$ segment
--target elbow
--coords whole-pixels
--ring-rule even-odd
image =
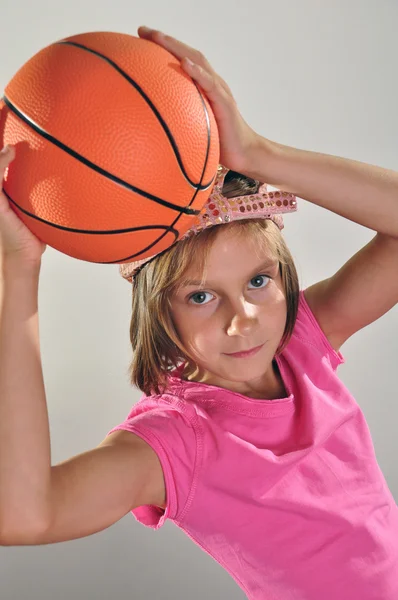
[[[39,545],[47,529],[47,524],[43,524],[38,520],[33,524],[25,525],[21,523],[14,527],[6,526],[1,527],[0,532],[0,546],[22,546]]]

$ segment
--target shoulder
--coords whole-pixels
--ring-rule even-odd
[[[144,439],[130,431],[122,430],[115,430],[104,439],[98,448],[112,448],[112,455],[107,455],[115,458],[117,462],[117,467],[115,466],[120,473],[124,471],[129,473],[129,482],[135,497],[135,506],[139,506],[143,504],[151,504],[163,508],[166,502],[166,489],[162,465],[156,452]]]
[[[143,396],[132,408],[124,421],[112,429],[108,435],[116,431],[125,431],[139,434],[148,440],[165,440],[178,432],[178,437],[191,437],[191,433],[194,428],[195,412],[182,398],[171,393],[149,396]]]
[[[340,364],[344,363],[344,358],[342,354],[334,349],[318,321],[312,306],[310,295],[307,294],[307,289],[302,289],[299,293],[299,304],[297,316],[292,336],[287,348],[303,355],[307,349],[308,359],[312,354],[313,358],[326,359],[334,371]]]

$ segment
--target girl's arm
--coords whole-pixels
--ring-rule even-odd
[[[362,328],[378,319],[398,303],[398,173],[382,168],[347,159],[296,149],[272,142],[259,136],[255,149],[250,156],[252,167],[244,173],[254,178],[295,194],[300,197],[378,232],[376,236],[349,260],[331,277],[317,283],[306,290],[306,298],[321,327],[334,348],[338,350],[349,337]]]
[[[40,266],[21,272],[5,259],[1,262],[0,277],[0,538],[9,531],[18,528],[30,531],[36,528],[42,528],[49,513],[49,496],[51,467],[49,426],[40,354],[38,324],[38,291]]]
[[[49,425],[39,341],[38,299],[39,268],[23,269],[4,260],[0,266],[0,545],[33,545],[57,542],[89,535],[108,527],[137,506],[145,504],[163,505],[165,501],[165,486],[160,461],[150,446],[130,432],[114,432],[96,448],[55,466],[51,466]]]
[[[289,147],[258,136],[257,146],[251,154],[247,175],[283,190],[294,193],[299,197],[325,208],[357,223],[383,234],[398,238],[398,173],[387,169],[344,158]]]
[[[220,161],[225,167],[287,191],[383,234],[398,238],[398,173],[347,159],[297,149],[273,142],[259,135],[244,120],[228,85],[215,71],[201,52],[174,38],[141,26],[138,30],[139,36],[163,47],[181,61],[182,68],[200,85],[210,103],[217,122],[220,145]]]

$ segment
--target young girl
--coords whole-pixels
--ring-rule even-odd
[[[46,544],[86,536],[110,526],[131,511],[142,524],[157,529],[170,518],[231,574],[250,599],[331,600],[396,600],[398,596],[398,509],[377,463],[370,434],[361,409],[335,373],[343,359],[339,348],[350,336],[388,311],[398,300],[398,174],[370,165],[281,146],[256,134],[243,120],[229,89],[200,53],[169,37],[141,27],[139,35],[162,45],[180,59],[184,68],[208,95],[218,122],[222,164],[212,196],[191,231],[166,252],[143,262],[121,265],[121,274],[133,284],[131,338],[134,354],[131,370],[132,382],[145,392],[123,423],[111,431],[97,448],[51,467],[49,429],[39,349],[37,299],[41,259],[45,247],[18,219],[3,194],[0,200],[0,228],[2,248],[0,334],[0,544],[5,545]],[[300,292],[294,263],[282,236],[282,213],[296,210],[294,194],[376,231],[376,237],[332,277]],[[15,149],[7,149],[0,157],[3,172],[13,158]],[[284,191],[268,194],[264,181]]]

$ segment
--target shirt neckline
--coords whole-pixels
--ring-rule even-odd
[[[294,411],[295,407],[295,399],[293,394],[280,356],[275,356],[284,386],[288,394],[285,398],[267,399],[251,398],[240,393],[213,385],[194,381],[185,380],[181,378],[181,373],[184,367],[185,362],[180,365],[170,373],[167,391],[184,397],[185,399],[217,409],[230,411],[251,416],[265,416],[269,417],[278,416]]]

